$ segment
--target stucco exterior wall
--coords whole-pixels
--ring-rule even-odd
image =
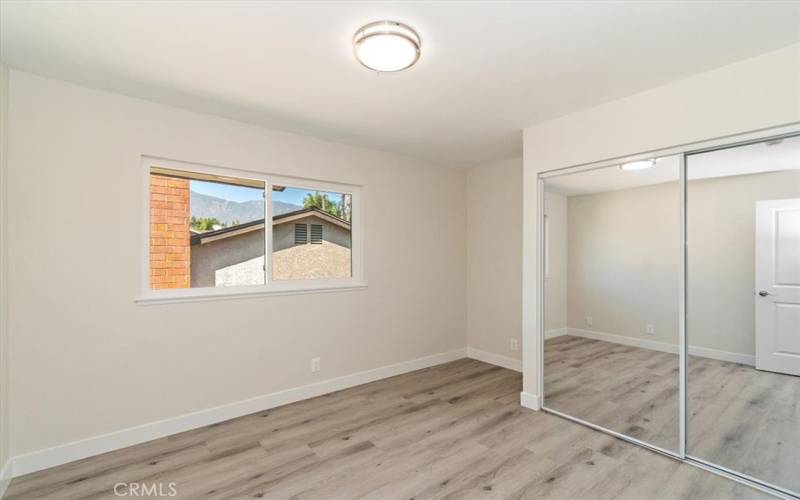
[[[295,224],[321,224],[323,227],[323,240],[347,248],[351,248],[351,236],[350,231],[322,219],[316,216],[310,216],[295,221],[291,221],[273,226],[273,251],[275,252],[289,248],[294,246],[294,236]],[[308,232],[310,239],[310,226]]]
[[[315,216],[305,218],[273,226],[273,280],[340,278],[351,276],[351,236],[350,231]],[[191,246],[191,287],[205,287],[264,284],[265,251],[264,230],[255,231],[198,245]],[[294,234],[295,224],[321,224],[323,228],[323,244],[294,245]],[[308,233],[310,239],[310,227]]]
[[[265,250],[264,229],[214,241],[209,243],[193,245],[191,249],[191,287],[212,287],[217,286],[216,278],[217,271],[234,266],[243,265],[252,271],[245,274],[232,269],[226,274],[236,277],[236,285],[248,285],[263,284],[265,278],[263,268],[263,263]],[[261,257],[261,267],[254,259]],[[235,284],[230,280],[227,285]],[[219,286],[225,286],[224,282]]]
[[[314,244],[298,245],[282,250],[274,252],[272,258],[273,280],[312,279],[326,279],[347,278],[351,276],[351,266],[352,258],[350,249],[335,244],[324,240],[322,244]]]

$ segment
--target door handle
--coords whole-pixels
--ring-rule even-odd
[[[758,295],[762,297],[766,297],[766,296],[770,295],[767,291],[763,290],[762,290],[758,292]]]

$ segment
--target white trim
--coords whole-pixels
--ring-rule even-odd
[[[7,488],[10,482],[13,477],[13,463],[10,458],[0,470],[0,499],[2,499]]]
[[[381,367],[261,396],[129,428],[13,457],[11,460],[14,477],[45,469],[77,460],[126,447],[257,412],[311,398],[386,378],[457,360],[466,357],[466,349],[462,348]]]
[[[209,301],[270,296],[311,294],[356,291],[368,289],[366,284],[330,284],[324,281],[317,285],[303,281],[304,287],[288,286],[284,288],[278,287],[250,286],[219,288],[202,288],[179,290],[160,290],[145,293],[133,300],[138,304],[143,305],[180,303]]]
[[[473,359],[505,368],[515,371],[520,372],[522,371],[522,360],[469,347],[466,350],[467,357]]]
[[[651,340],[582,329],[568,328],[567,330],[569,335],[631,346],[663,352],[679,354],[679,346],[676,344],[672,344]],[[703,347],[693,346],[689,346],[688,353],[690,355],[753,366],[755,366],[755,356]]]
[[[538,177],[542,179],[609,167],[636,161],[682,154],[695,154],[760,142],[771,139],[794,135],[800,132],[800,123],[795,122],[787,124],[748,132],[688,143],[671,147],[647,151],[585,163],[537,172]]]
[[[687,411],[688,377],[688,345],[686,333],[687,327],[687,297],[686,293],[688,248],[687,243],[687,208],[686,204],[687,198],[687,167],[686,154],[682,153],[679,158],[680,200],[680,237],[681,241],[680,264],[679,309],[679,327],[678,331],[679,359],[679,457],[685,459],[687,447],[687,420],[686,415]]]
[[[535,282],[536,320],[534,327],[536,354],[536,394],[544,396],[544,356],[545,334],[545,299],[544,260],[545,237],[543,232],[546,202],[545,183],[544,179],[537,178],[537,217],[535,221],[536,231],[536,261]],[[523,310],[523,335],[526,319]],[[523,377],[523,392],[527,386]],[[540,405],[537,397],[535,405],[538,409]],[[526,302],[524,287],[523,292],[523,303]],[[522,258],[526,263],[529,259]]]
[[[544,334],[544,338],[547,339],[553,338],[569,334],[567,327],[559,327],[561,328],[556,328],[548,330],[545,330]]]
[[[9,341],[8,314],[9,310],[8,301],[8,171],[8,116],[9,68],[0,61],[0,152],[0,440],[3,444],[3,449],[8,449],[9,433],[9,426],[8,422],[9,412],[8,400],[9,396],[8,386],[10,371],[9,366],[10,358],[8,353]],[[11,463],[9,459],[0,470],[0,498],[2,498],[11,476]]]
[[[520,405],[523,407],[538,411],[541,409],[538,395],[533,394],[522,391],[520,394]]]

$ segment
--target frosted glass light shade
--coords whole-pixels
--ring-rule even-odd
[[[353,41],[354,55],[361,64],[370,69],[380,72],[394,72],[408,69],[416,63],[421,53],[420,39],[418,34],[408,26],[394,21],[380,21],[366,25],[358,30],[354,36]]]

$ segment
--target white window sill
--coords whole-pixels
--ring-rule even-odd
[[[325,284],[305,284],[301,286],[271,286],[267,287],[261,286],[226,288],[205,288],[174,290],[166,290],[147,292],[136,298],[135,303],[139,305],[147,305],[224,300],[270,296],[309,294],[341,292],[364,290],[368,287],[365,283],[333,284],[327,283]]]

